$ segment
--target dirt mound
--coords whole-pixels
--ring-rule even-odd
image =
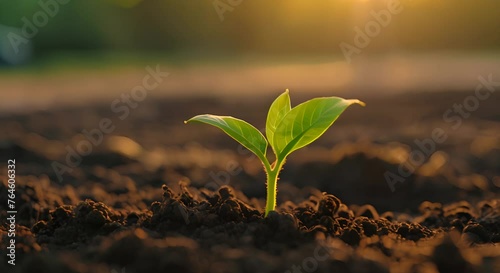
[[[315,268],[320,272],[329,272],[340,269],[361,272],[390,272],[392,263],[397,262],[413,268],[432,268],[443,272],[458,269],[462,272],[474,272],[477,267],[467,250],[480,249],[475,255],[482,259],[489,259],[488,246],[500,242],[500,200],[485,201],[474,206],[465,201],[446,205],[438,203],[424,202],[420,206],[418,215],[399,215],[407,221],[396,220],[391,212],[381,215],[370,205],[349,207],[335,196],[323,193],[299,204],[288,203],[264,219],[263,213],[235,196],[243,194],[225,186],[214,192],[181,186],[178,194],[164,184],[162,201],[151,203],[150,209],[142,213],[121,214],[102,203],[86,200],[75,206],[62,206],[50,211],[50,220],[37,222],[32,229],[38,245],[58,249],[73,249],[73,257],[62,263],[60,268],[70,268],[74,259],[100,267],[126,268],[127,272],[146,272],[164,270],[171,272],[248,272],[252,269],[261,272],[292,271],[289,260],[304,261],[296,265],[304,269]],[[52,257],[42,255],[38,257],[49,270]],[[422,252],[408,250],[415,245],[424,248]],[[455,257],[453,263],[448,260],[451,256]],[[33,252],[41,251],[38,246]]]

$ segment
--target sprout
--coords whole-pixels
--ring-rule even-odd
[[[265,216],[275,209],[277,182],[281,170],[288,156],[293,152],[308,145],[317,139],[329,128],[348,106],[355,104],[366,105],[361,101],[354,99],[347,100],[337,97],[326,97],[314,98],[291,109],[289,91],[285,90],[272,104],[269,110],[266,123],[266,138],[260,131],[250,124],[242,120],[229,116],[221,116],[206,114],[196,116],[184,122],[186,123],[195,121],[212,125],[222,130],[257,156],[263,164],[267,178],[267,194]],[[271,165],[266,155],[269,144],[275,155],[275,160]]]

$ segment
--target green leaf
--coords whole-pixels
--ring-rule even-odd
[[[292,152],[305,146],[311,143],[321,136],[333,123],[347,107],[353,104],[359,104],[364,106],[364,103],[358,100],[347,100],[337,97],[325,97],[312,99],[297,106],[287,113],[278,125],[274,134],[272,145],[276,150],[279,159],[283,159]]]
[[[229,116],[221,116],[206,114],[196,116],[184,122],[186,123],[194,121],[212,125],[222,130],[231,137],[258,156],[263,162],[267,162],[266,156],[267,146],[268,145],[267,141],[260,131],[250,124],[242,120]]]
[[[274,136],[275,131],[278,125],[286,114],[291,110],[290,101],[289,91],[288,89],[283,93],[277,97],[271,105],[268,114],[266,124],[266,135],[270,145],[276,154],[276,151],[272,144]]]

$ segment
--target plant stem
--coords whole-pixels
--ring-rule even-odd
[[[284,163],[284,159],[283,161],[279,161],[275,162],[275,164],[274,168],[266,169],[266,175],[267,179],[266,183],[267,187],[267,193],[265,213],[265,217],[267,217],[270,211],[274,211],[276,206],[277,181],[278,179],[279,174]]]
[[[266,201],[265,216],[266,218],[269,212],[274,210],[276,205],[276,201],[277,181],[277,174],[274,170],[269,173],[267,173],[267,196]]]

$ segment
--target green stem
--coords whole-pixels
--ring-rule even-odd
[[[284,160],[280,162],[275,162],[275,164],[274,168],[266,168],[267,184],[267,196],[266,200],[265,217],[267,217],[270,211],[274,211],[276,206],[277,183],[278,177],[282,167],[284,163]]]

